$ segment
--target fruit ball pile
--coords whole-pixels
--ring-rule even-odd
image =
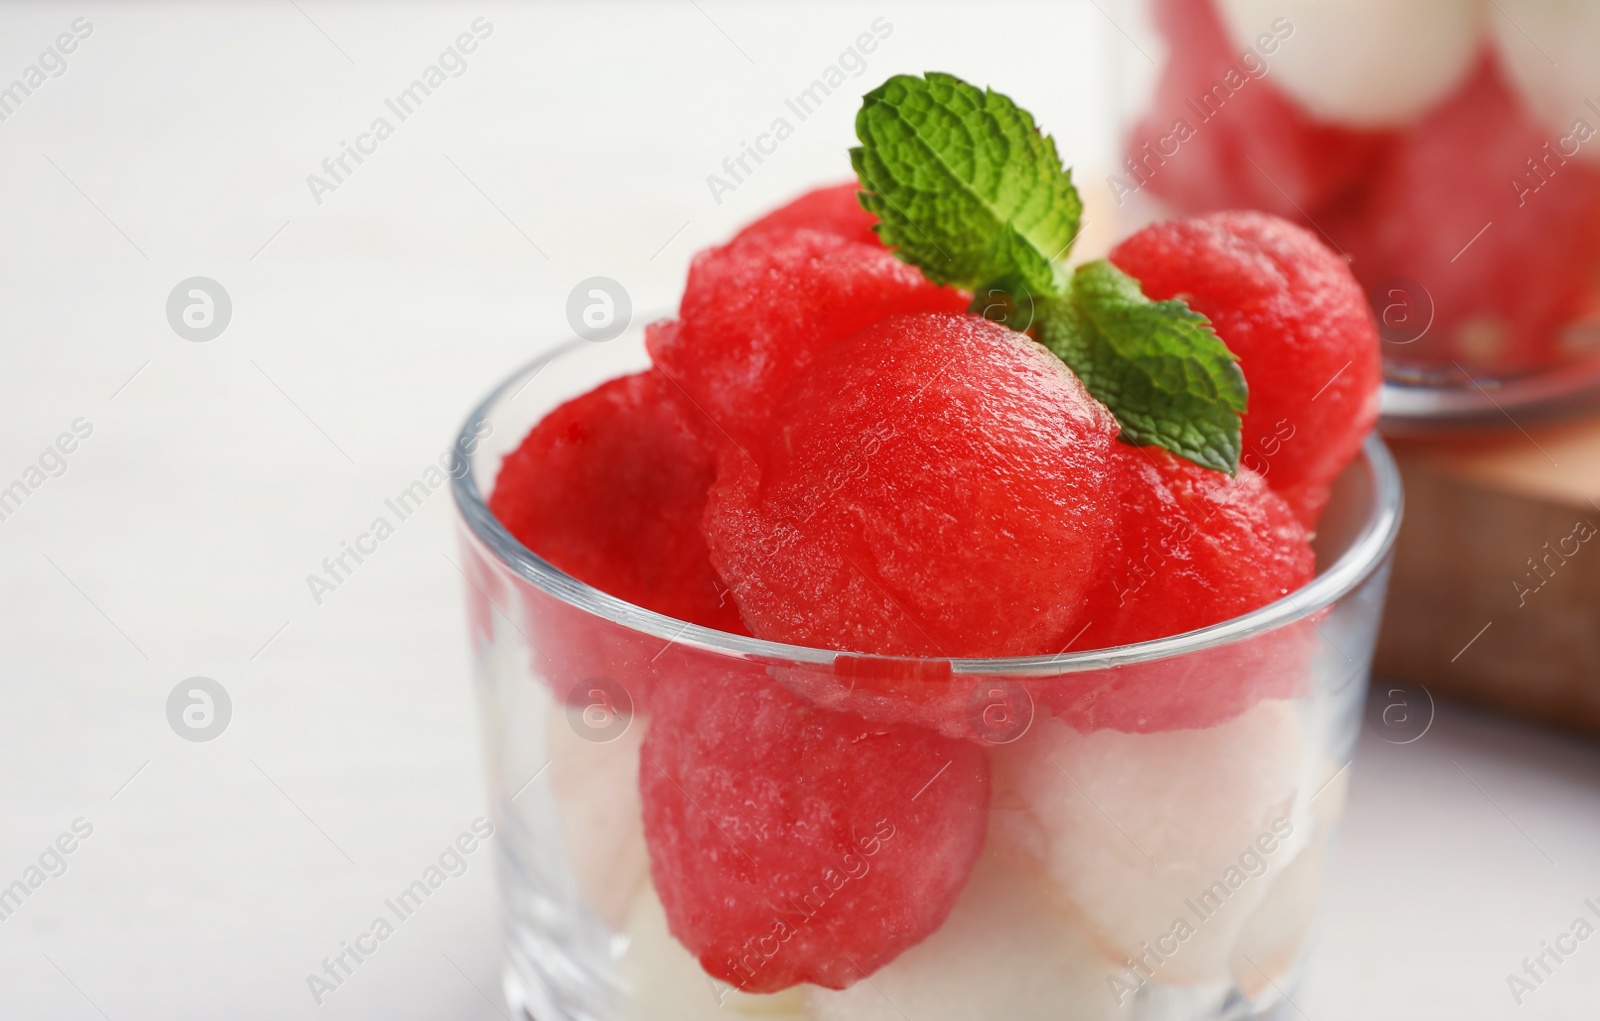
[[[619,670],[650,725],[640,751],[639,792],[651,873],[672,933],[710,974],[746,992],[851,985],[934,933],[954,907],[984,846],[992,777],[983,728],[974,726],[970,694],[936,666],[952,658],[1042,655],[1134,643],[1205,627],[1250,612],[1303,586],[1315,572],[1310,539],[1330,486],[1376,421],[1377,335],[1362,292],[1344,261],[1305,230],[1263,213],[1226,213],[1161,224],[1129,238],[1111,256],[1153,298],[1181,297],[1207,318],[1240,362],[1251,392],[1237,477],[1118,440],[1118,424],[1064,363],[1028,336],[967,312],[972,295],[933,284],[879,243],[852,183],[811,193],[694,258],[678,318],[648,328],[652,369],[604,384],[551,412],[505,460],[489,506],[526,547],[583,582],[649,609],[706,627],[842,652],[833,674],[710,662],[697,669],[673,653],[604,662],[605,645],[572,620],[539,634],[560,694],[593,671]],[[1220,725],[1264,697],[1292,695],[1305,665],[1219,661],[1186,678],[1138,677],[1107,691],[1040,690],[1038,702],[1077,732],[1164,732]],[[860,653],[931,666],[873,671]]]
[[[1271,212],[1314,227],[1347,256],[1380,316],[1395,357],[1421,369],[1456,374],[1456,367],[1512,373],[1593,350],[1600,323],[1600,113],[1591,98],[1600,73],[1600,8],[1588,0],[1362,0],[1333,4],[1255,0],[1153,0],[1154,21],[1171,49],[1153,103],[1132,135],[1125,173],[1113,187],[1121,195],[1144,190],[1186,215],[1239,207]]]

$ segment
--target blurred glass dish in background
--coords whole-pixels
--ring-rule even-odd
[[[1124,161],[1105,181],[1112,202],[1133,227],[1143,220],[1232,208],[1261,208],[1312,228],[1349,259],[1373,306],[1384,340],[1386,430],[1416,432],[1456,424],[1505,422],[1593,407],[1600,390],[1600,5],[1578,0],[1349,0],[1335,5],[1308,0],[1125,0],[1107,9],[1124,36],[1119,42]]]

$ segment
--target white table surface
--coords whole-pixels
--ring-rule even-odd
[[[1109,65],[1127,45],[1091,3],[754,6],[707,0],[628,5],[409,7],[283,1],[248,5],[8,6],[0,12],[0,85],[83,16],[94,31],[0,126],[0,485],[10,484],[77,418],[94,432],[0,527],[0,886],[10,882],[79,817],[94,831],[0,929],[0,1019],[500,1018],[494,897],[487,855],[479,855],[319,1008],[304,981],[485,809],[448,495],[437,493],[319,606],[304,581],[438,455],[471,402],[501,375],[564,335],[567,291],[592,274],[622,280],[640,310],[671,306],[691,253],[805,185],[845,177],[856,95],[892,72],[947,69],[1022,97],[1080,166],[1105,165]],[[1504,979],[1600,894],[1600,752],[1595,745],[1446,708],[1424,740],[1398,747],[1368,735],[1357,767],[1314,980],[1298,1004],[1312,1021],[1594,1017],[1600,1004],[1600,939],[1588,944],[1519,1009]],[[835,95],[719,206],[704,180],[880,15],[895,29],[843,95]],[[305,180],[479,16],[494,27],[466,64],[319,205]],[[228,330],[206,344],[179,339],[163,311],[174,284],[196,274],[222,282],[235,306]],[[207,744],[179,740],[165,718],[168,691],[196,674],[217,679],[233,700],[230,726]]]

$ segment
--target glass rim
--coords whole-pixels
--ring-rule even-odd
[[[1591,409],[1600,392],[1600,351],[1518,373],[1474,375],[1457,364],[1457,375],[1428,380],[1398,379],[1387,370],[1382,389],[1380,430],[1387,435],[1411,436],[1487,427],[1502,428],[1521,419],[1536,421],[1559,420]]]
[[[888,663],[914,661],[947,663],[954,675],[1048,677],[1168,659],[1206,650],[1310,618],[1356,589],[1378,569],[1393,547],[1402,515],[1403,497],[1398,467],[1377,432],[1368,435],[1354,464],[1364,465],[1371,476],[1372,500],[1354,537],[1335,562],[1302,587],[1255,611],[1199,630],[1130,645],[1041,656],[992,658],[898,657],[794,645],[731,634],[670,617],[625,601],[576,579],[526,548],[491,512],[476,480],[479,429],[501,398],[518,390],[546,365],[565,354],[589,345],[576,337],[519,368],[486,395],[470,413],[455,440],[456,454],[467,457],[467,471],[451,474],[451,488],[457,512],[470,535],[503,565],[543,592],[583,612],[666,641],[739,658],[831,667],[839,657]]]

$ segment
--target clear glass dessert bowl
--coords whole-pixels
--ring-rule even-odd
[[[512,1005],[533,1021],[605,1021],[748,1017],[981,1021],[1081,1018],[1206,1019],[1267,1017],[1286,1009],[1310,947],[1328,845],[1342,809],[1401,508],[1400,485],[1387,449],[1374,436],[1338,481],[1315,543],[1319,570],[1310,584],[1249,615],[1184,635],[1118,648],[1015,659],[910,661],[783,645],[706,629],[645,610],[581,583],[530,552],[499,523],[486,505],[502,457],[550,409],[606,379],[648,364],[639,329],[607,344],[572,341],[507,378],[471,415],[460,433],[454,485],[477,684],[484,722],[505,929],[505,991]],[[714,976],[672,935],[652,878],[639,792],[650,692],[661,679],[729,678],[783,688],[828,710],[873,717],[889,699],[954,709],[987,772],[984,850],[937,931],[829,988],[804,983],[761,995],[740,990],[803,942],[850,926],[849,899],[889,867],[906,820],[889,813],[839,849],[839,864],[797,884]],[[941,769],[905,795],[905,812],[938,795]]]

